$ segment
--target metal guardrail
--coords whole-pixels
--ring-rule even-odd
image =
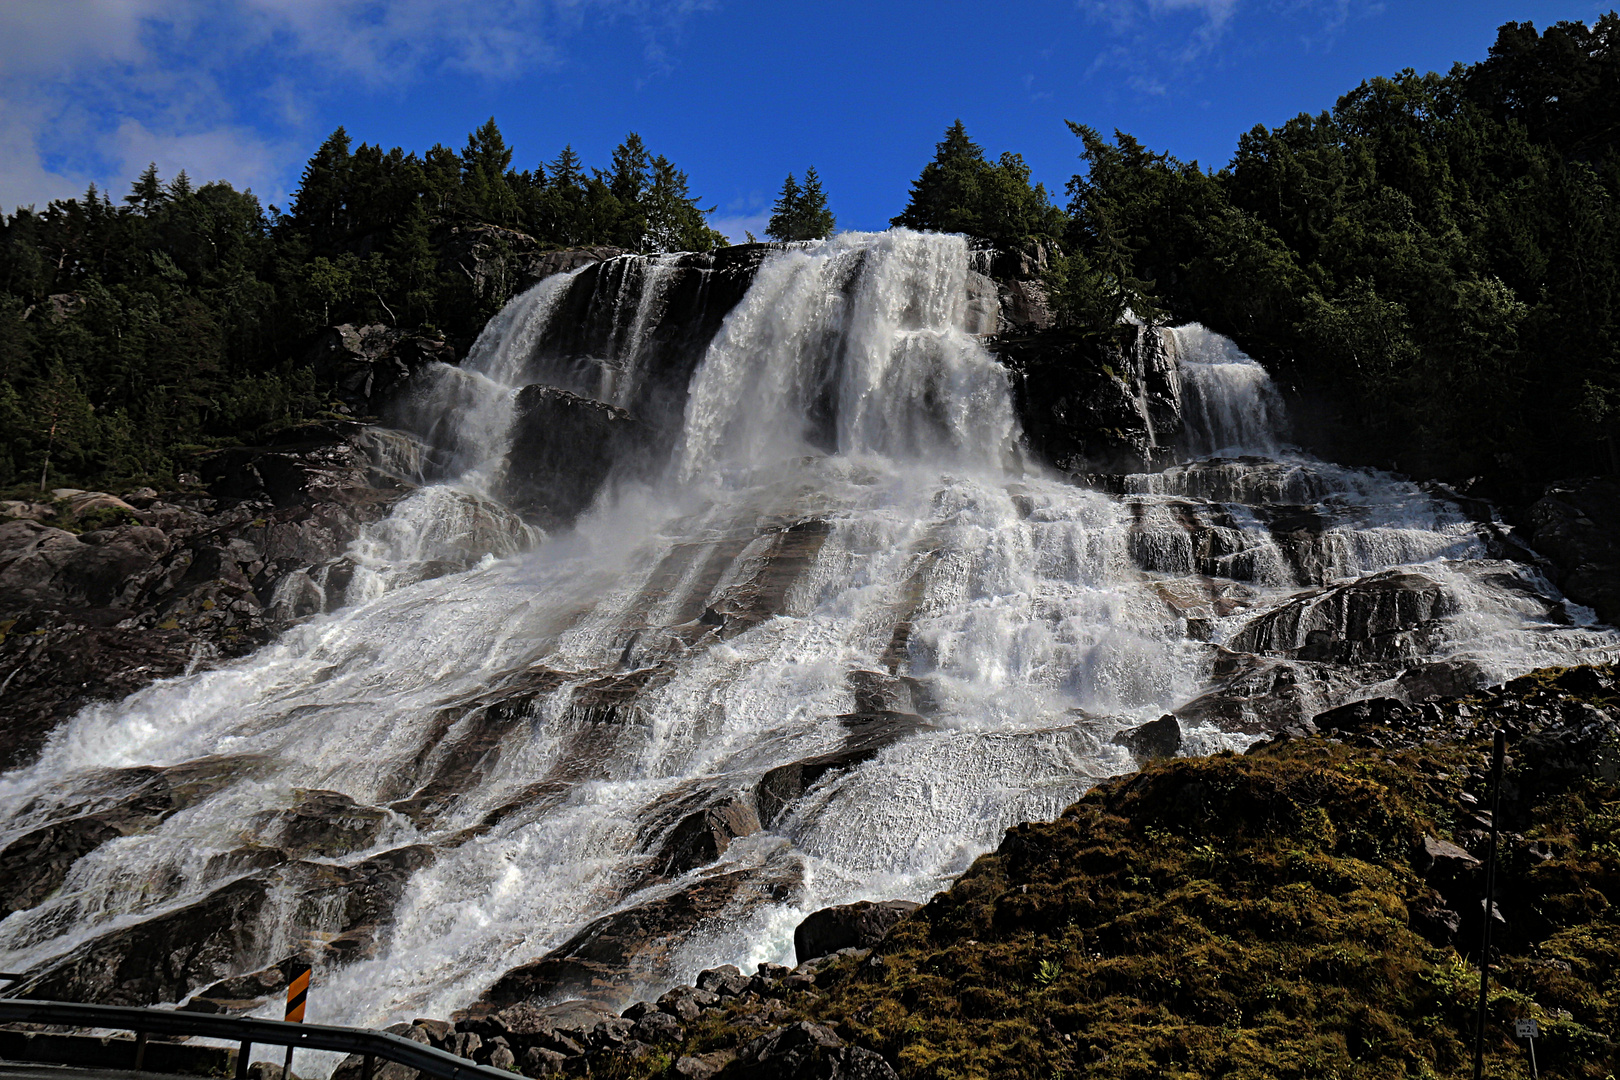
[[[132,1031],[136,1036],[134,1069],[141,1070],[148,1035],[164,1035],[212,1038],[239,1043],[236,1080],[246,1079],[252,1045],[261,1044],[362,1055],[362,1080],[372,1080],[376,1059],[380,1058],[413,1068],[438,1080],[514,1080],[514,1072],[480,1065],[441,1050],[390,1033],[352,1028],[144,1008],[29,1000],[0,999],[0,1023],[25,1023]]]

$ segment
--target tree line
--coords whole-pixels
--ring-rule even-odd
[[[1620,148],[1620,18],[1612,11],[1592,23],[1505,24],[1485,59],[1441,74],[1406,71],[1361,83],[1326,112],[1247,132],[1229,163],[1215,170],[1073,123],[1080,163],[1061,208],[1016,152],[992,159],[956,121],[919,174],[892,225],[966,233],[1005,246],[1045,239],[1061,252],[1047,281],[1065,336],[1110,341],[1127,309],[1148,320],[1199,321],[1231,337],[1274,372],[1318,432],[1335,432],[1335,452],[1423,476],[1490,479],[1510,497],[1563,474],[1619,470]],[[439,145],[422,154],[352,142],[340,127],[313,154],[286,213],[222,182],[195,185],[182,173],[166,182],[149,168],[119,202],[92,187],[83,197],[20,210],[0,221],[0,490],[50,484],[166,483],[201,451],[321,415],[332,406],[301,352],[312,331],[336,322],[382,322],[468,342],[504,297],[482,294],[445,252],[457,225],[500,226],[548,247],[610,245],[639,251],[706,250],[721,242],[682,171],[630,134],[602,168],[587,168],[573,150],[520,171],[492,118],[458,151]],[[783,242],[828,236],[836,223],[814,168],[783,182],[766,234]]]
[[[457,225],[492,225],[528,235],[543,248],[604,244],[639,251],[708,250],[726,239],[711,229],[686,174],[632,133],[614,150],[606,168],[587,168],[571,147],[529,170],[513,169],[513,154],[492,119],[470,134],[459,152],[438,144],[423,154],[353,142],[340,127],[311,156],[285,213],[222,181],[195,185],[184,172],[166,181],[149,167],[119,201],[92,186],[83,196],[18,210],[0,221],[0,489],[18,497],[53,486],[170,484],[204,451],[328,414],[334,406],[303,356],[311,332],[338,322],[381,323],[469,342],[505,297],[481,292],[446,250]]]

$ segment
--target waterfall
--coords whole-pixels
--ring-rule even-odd
[[[1232,341],[1195,323],[1169,330],[1179,362],[1188,447],[1194,456],[1212,456],[1223,453],[1276,456],[1286,431],[1285,416],[1280,397],[1264,367],[1240,351]]]
[[[1482,680],[1613,653],[1616,639],[1528,567],[1493,557],[1493,528],[1405,481],[1288,452],[1279,399],[1261,367],[1202,326],[1174,331],[1192,456],[1166,471],[1119,478],[1113,493],[1074,485],[1025,457],[1005,375],[982,341],[959,330],[971,253],[962,238],[893,230],[774,251],[679,381],[668,372],[675,287],[707,297],[716,270],[636,257],[545,280],[493,319],[461,368],[435,368],[400,409],[388,459],[429,481],[358,541],[350,557],[370,578],[358,601],[297,626],[252,656],[87,708],[55,731],[38,762],[0,777],[0,844],[118,800],[151,769],[205,769],[218,778],[162,821],[87,849],[55,894],[0,921],[0,969],[45,972],[111,936],[235,888],[261,898],[231,964],[244,973],[304,948],[320,958],[310,1021],[374,1026],[465,1007],[508,970],[556,951],[593,920],[708,883],[724,900],[628,966],[621,993],[652,993],[711,964],[790,960],[792,927],[811,909],[866,898],[927,899],[1019,821],[1054,816],[1099,779],[1136,767],[1114,734],[1175,711],[1191,753],[1249,744],[1257,696],[1227,693],[1234,641],[1280,642],[1239,674],[1289,667],[1293,695],[1275,706],[1309,710],[1466,670]],[[571,527],[540,533],[498,502],[519,388],[534,381],[668,415],[667,461],[651,472],[617,474]],[[1405,653],[1362,663],[1319,659],[1339,588],[1386,588],[1366,575],[1407,567],[1445,597]],[[763,820],[707,862],[671,861],[672,836],[692,812],[742,801]],[[384,864],[402,866],[398,893],[362,928],[348,926],[342,886]],[[352,840],[301,834],[300,807],[323,791],[345,799]],[[452,552],[464,556],[455,573],[406,572]]]

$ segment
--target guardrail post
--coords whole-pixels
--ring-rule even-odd
[[[251,1056],[252,1042],[244,1039],[239,1046],[235,1074],[235,1080],[246,1080],[249,1070],[249,1061]]]
[[[367,1053],[363,1056],[361,1080],[373,1080],[373,1075],[375,1063],[375,1055]]]
[[[148,1038],[147,1031],[138,1031],[135,1037],[133,1070],[140,1071],[144,1066],[144,1059]]]

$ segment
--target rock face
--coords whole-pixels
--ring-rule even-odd
[[[91,700],[121,697],[156,679],[175,675],[202,660],[240,655],[260,645],[286,624],[341,600],[341,594],[277,603],[283,581],[339,558],[364,525],[380,518],[409,488],[373,469],[361,425],[333,423],[297,429],[284,444],[222,451],[204,462],[206,489],[120,500],[100,493],[73,493],[51,508],[60,527],[32,519],[38,513],[25,503],[24,516],[0,520],[0,679],[7,687],[0,699],[0,768],[29,760],[53,726]]]
[[[799,924],[794,933],[795,954],[798,962],[803,963],[847,948],[870,949],[879,944],[899,921],[922,906],[913,901],[891,900],[878,902],[865,901],[822,909],[814,913]]]
[[[1067,330],[1057,329],[1002,337],[996,346],[1012,377],[1015,403],[1031,446],[1056,468],[1083,473],[1128,473],[1145,471],[1168,460],[1181,430],[1181,392],[1175,364],[1161,332],[1132,325],[1120,326],[1117,340],[1079,337]]]
[[[373,416],[417,372],[432,362],[451,362],[455,359],[454,348],[442,338],[410,333],[380,325],[356,326],[345,324],[326,328],[316,333],[306,349],[305,358],[322,384],[332,386],[339,399],[358,416]]]
[[[1424,654],[1425,637],[1433,622],[1448,611],[1452,603],[1437,582],[1420,574],[1396,570],[1367,576],[1346,584],[1303,594],[1293,601],[1248,623],[1229,643],[1234,650],[1287,655],[1298,659],[1350,664],[1376,660],[1410,660]]]
[[[618,1000],[625,982],[638,978],[648,980],[667,975],[671,947],[692,928],[728,912],[733,918],[760,902],[785,900],[799,884],[797,865],[762,871],[745,870],[711,874],[666,895],[598,919],[539,959],[509,971],[486,991],[477,1008],[486,1012],[568,991]]]
[[[1568,597],[1595,609],[1602,620],[1612,623],[1620,619],[1620,482],[1609,476],[1568,481],[1550,486],[1543,497],[1529,507],[1527,514],[1531,546],[1557,563],[1557,584]]]
[[[625,410],[550,386],[530,385],[517,394],[512,443],[506,459],[504,500],[527,518],[550,528],[567,523],[587,507],[616,468],[635,469],[644,463],[648,434],[645,427]]]

